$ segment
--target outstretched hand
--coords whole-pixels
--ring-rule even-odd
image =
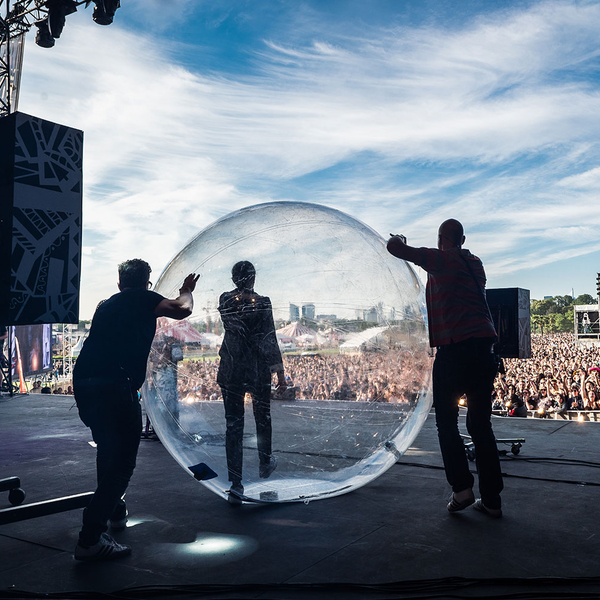
[[[282,393],[287,389],[287,383],[285,379],[284,372],[282,371],[278,371],[277,374],[278,384],[276,388],[277,392]]]
[[[200,276],[194,273],[190,273],[185,279],[181,288],[181,291],[186,291],[193,292],[195,288],[197,282]]]
[[[400,241],[405,245],[407,244],[407,237],[401,234],[394,234],[390,233],[390,238],[395,238]]]

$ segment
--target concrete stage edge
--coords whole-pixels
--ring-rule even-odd
[[[250,505],[234,508],[185,474],[158,441],[142,440],[137,468],[128,491],[130,526],[114,538],[133,546],[133,556],[108,563],[80,564],[71,558],[81,520],[81,509],[0,526],[0,598],[19,597],[15,589],[40,593],[109,592],[142,586],[188,586],[189,597],[216,598],[348,598],[505,597],[522,592],[536,593],[535,597],[600,597],[600,527],[598,518],[600,423],[493,418],[497,438],[523,437],[527,440],[518,457],[507,457],[502,466],[505,474],[504,519],[493,520],[469,508],[459,515],[449,515],[445,507],[450,491],[443,474],[432,414],[407,454],[378,480],[349,494],[306,504]],[[29,503],[91,491],[95,486],[95,453],[88,430],[79,420],[72,396],[29,395],[0,398],[0,478],[19,476]],[[464,580],[442,582],[434,588],[432,580],[457,577],[474,580],[466,588]],[[150,590],[132,590],[128,597],[150,597]],[[7,492],[0,494],[0,509],[9,507]],[[160,597],[174,597],[166,587]]]

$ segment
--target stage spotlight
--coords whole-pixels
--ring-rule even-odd
[[[50,35],[57,40],[60,37],[66,21],[66,15],[71,14],[77,10],[77,6],[75,0],[49,0],[45,3],[48,9],[48,22]]]
[[[108,25],[112,24],[114,15],[116,11],[120,6],[120,0],[94,0],[95,6],[93,13],[93,19],[97,24],[104,25]]]
[[[55,44],[55,40],[50,31],[47,18],[42,20],[35,23],[35,25],[38,29],[35,40],[36,44],[41,47],[46,48],[52,48]]]
[[[232,536],[207,536],[197,538],[196,541],[185,546],[186,551],[192,554],[202,554],[206,555],[215,554],[223,554],[234,550],[241,546],[244,543]]]

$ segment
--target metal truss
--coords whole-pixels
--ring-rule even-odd
[[[78,341],[77,333],[77,325],[63,324],[62,327],[62,345],[63,367],[63,379],[72,379],[74,363],[73,356],[73,349]]]
[[[25,35],[35,22],[44,19],[47,15],[46,0],[19,0],[11,3],[10,0],[0,0],[0,118],[9,114],[17,109],[21,75],[22,70]]]

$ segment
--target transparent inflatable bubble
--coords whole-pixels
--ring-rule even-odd
[[[158,436],[178,463],[211,490],[231,501],[281,502],[317,500],[352,491],[382,474],[407,450],[422,426],[431,406],[430,373],[424,301],[421,285],[410,265],[389,255],[384,239],[366,225],[339,211],[316,204],[289,202],[274,202],[249,207],[223,217],[199,233],[167,266],[155,288],[166,297],[176,297],[186,275],[194,271],[200,275],[194,297],[194,313],[183,322],[160,318],[150,357],[143,399]],[[252,287],[248,279],[238,290],[232,281],[232,266],[246,260],[255,267],[254,293],[246,290],[244,300],[239,300],[240,290]],[[288,389],[277,388],[279,363],[283,365]],[[217,377],[221,361],[220,383],[226,388],[228,413]],[[239,346],[245,335],[252,339]]]

